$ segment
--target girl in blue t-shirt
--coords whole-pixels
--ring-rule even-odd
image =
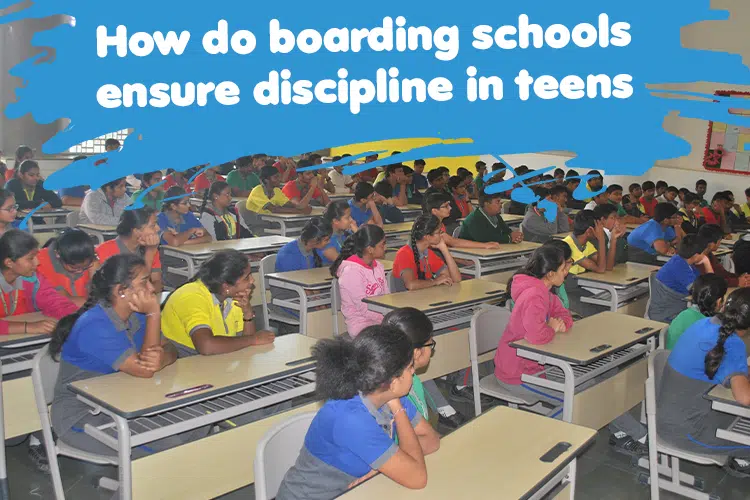
[[[92,415],[90,406],[78,400],[75,394],[67,388],[70,383],[120,371],[138,378],[149,378],[178,359],[176,349],[161,336],[160,321],[160,305],[150,280],[151,270],[140,256],[132,254],[118,254],[107,259],[93,276],[88,300],[78,311],[60,320],[52,334],[49,350],[52,357],[61,361],[52,408],[52,425],[59,439],[78,449],[103,455],[117,456],[113,450],[83,432],[86,424],[97,426],[111,422],[111,418],[103,414]],[[186,436],[177,436],[151,443],[146,447],[134,449],[134,457],[181,444]]]
[[[317,392],[326,402],[312,421],[296,463],[285,475],[276,498],[280,500],[321,500],[334,498],[379,472],[406,488],[419,489],[426,487],[427,477],[424,456],[439,449],[439,437],[407,397],[411,388],[414,369],[414,347],[405,334],[395,328],[379,325],[365,328],[355,339],[342,338],[331,340],[322,340],[312,349],[316,362]]]
[[[318,252],[324,249],[329,243],[332,233],[332,226],[326,219],[315,216],[306,223],[297,239],[286,244],[278,251],[275,267],[275,272],[282,272],[311,269],[323,266],[322,260]]]
[[[329,266],[336,260],[346,239],[358,230],[358,226],[351,216],[351,209],[347,201],[343,200],[338,200],[330,203],[327,208],[322,218],[332,225],[332,234],[329,242],[319,253],[323,261],[323,265]]]
[[[205,230],[200,222],[190,210],[189,200],[184,189],[176,186],[171,188],[166,192],[162,206],[162,210],[157,219],[161,235],[161,243],[165,245],[178,246],[208,243],[212,241],[211,235]]]
[[[748,376],[747,351],[743,339],[750,330],[750,288],[739,288],[729,295],[722,313],[697,321],[680,336],[670,354],[657,389],[657,426],[659,437],[667,443],[690,452],[703,454],[728,455],[733,458],[728,465],[731,473],[750,477],[750,448],[715,437],[717,429],[727,429],[736,418],[731,415],[712,410],[710,402],[704,394],[717,384],[730,388],[734,397],[741,404],[750,406],[750,380]]]

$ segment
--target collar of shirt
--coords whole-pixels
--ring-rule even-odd
[[[79,273],[72,273],[66,270],[62,263],[58,257],[56,250],[56,246],[54,240],[48,248],[48,253],[51,265],[53,269],[56,273],[61,274],[65,276],[69,279],[73,281],[77,281],[86,271]]]
[[[393,416],[388,406],[384,405],[381,409],[375,408],[371,401],[366,396],[360,392],[359,395],[364,406],[382,429],[390,436],[392,433]]]
[[[10,293],[16,290],[21,290],[23,287],[23,282],[22,277],[19,276],[12,284],[8,283],[3,275],[0,272],[0,289],[4,293]]]
[[[494,216],[494,219],[487,215],[484,210],[480,207],[478,209],[491,225],[496,228],[499,224],[499,222],[497,216]]]
[[[130,315],[127,321],[123,321],[111,306],[100,304],[107,316],[118,331],[126,331],[131,341],[133,336],[140,328],[140,319],[134,314]]]

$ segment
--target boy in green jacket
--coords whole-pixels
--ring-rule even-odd
[[[489,194],[482,192],[479,196],[479,207],[467,216],[461,225],[460,238],[485,243],[489,242],[506,243],[519,243],[523,241],[523,233],[519,231],[512,231],[504,221],[500,215],[502,204],[501,193]]]

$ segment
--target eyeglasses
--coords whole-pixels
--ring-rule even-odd
[[[436,341],[435,339],[431,339],[430,341],[419,347],[422,348],[430,348],[433,355],[436,349]]]
[[[0,212],[1,211],[13,212],[18,210],[19,206],[18,204],[14,204],[7,208],[0,208]]]

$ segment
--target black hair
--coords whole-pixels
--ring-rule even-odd
[[[355,187],[353,195],[354,201],[358,203],[362,201],[360,200],[366,199],[375,191],[372,185],[366,182],[358,182]]]
[[[404,175],[407,176],[411,175],[414,173],[414,169],[411,168],[411,167],[404,165],[402,165]]]
[[[724,231],[718,225],[714,224],[704,224],[699,228],[698,234],[708,243],[717,243],[723,239],[724,235]]]
[[[457,170],[457,176],[464,180],[469,177],[473,177],[473,174],[467,169],[463,167],[459,167]]]
[[[535,250],[531,255],[525,265],[514,273],[509,280],[507,284],[507,295],[511,295],[512,282],[515,276],[520,275],[524,275],[534,277],[541,280],[550,272],[557,271],[566,261],[562,248],[557,245],[544,244]]]
[[[402,375],[405,369],[410,366],[413,360],[414,350],[409,339],[402,331],[389,326],[375,325],[363,329],[355,339],[344,338],[320,340],[311,350],[316,362],[316,393],[323,400],[349,400],[360,393],[367,395],[384,388],[394,379]]]
[[[22,162],[22,158],[29,153],[33,153],[33,150],[29,146],[19,145],[15,152],[15,163],[14,167],[16,171]]]
[[[609,194],[611,194],[617,191],[623,191],[623,187],[621,185],[615,184],[613,184],[608,186],[606,192]]]
[[[701,314],[707,317],[713,316],[719,311],[715,310],[717,301],[725,296],[728,289],[727,281],[722,277],[712,273],[708,273],[697,277],[692,286],[692,304],[697,306]]]
[[[8,189],[0,188],[0,206],[2,206],[8,199],[13,198],[15,197],[14,193]]]
[[[107,189],[114,190],[115,187],[119,184],[125,182],[125,177],[116,179],[104,184],[101,186],[101,190],[105,193],[107,192]]]
[[[210,199],[213,204],[213,197],[218,195],[230,186],[224,181],[215,181],[211,183],[210,188],[204,190],[204,195],[201,206],[199,212],[199,216],[203,214],[207,204]]]
[[[275,167],[271,166],[265,166],[260,169],[259,177],[262,183],[269,179],[275,175],[279,174],[279,170]]]
[[[310,159],[302,159],[297,162],[297,174],[298,176],[304,173],[311,172],[309,171],[305,171],[303,172],[299,170],[301,169],[310,167],[315,166],[313,161]],[[275,172],[278,173],[278,170]]]
[[[653,219],[660,223],[678,213],[678,208],[670,203],[658,203],[654,210],[654,215]]]
[[[542,186],[534,186],[530,189],[532,189],[536,197],[537,197],[541,200],[545,199],[546,198],[550,195],[550,191],[546,188]],[[536,207],[539,203],[535,200],[531,205]],[[567,193],[567,188],[566,191]]]
[[[14,262],[18,260],[33,251],[39,248],[39,243],[31,234],[16,229],[12,229],[3,234],[0,238],[0,269],[6,269],[5,260],[9,259]]]
[[[655,184],[651,181],[644,181],[642,185],[642,189],[644,192],[650,190],[655,190],[656,188]]]
[[[704,238],[697,234],[687,234],[680,242],[677,254],[684,259],[688,259],[694,256],[694,255],[702,253],[707,247],[707,242]]]
[[[29,159],[24,161],[20,164],[20,168],[18,169],[21,174],[25,174],[30,170],[34,168],[40,169],[39,168],[39,163],[34,160]]]
[[[461,177],[457,176],[451,176],[448,180],[447,185],[449,189],[453,190],[458,188],[463,184],[463,180]]]
[[[558,177],[556,176],[560,175],[564,176],[565,173],[563,169],[559,168],[556,168],[553,173],[553,177]]]
[[[121,146],[121,142],[117,139],[113,138],[109,138],[105,140],[105,147],[115,146],[119,148]]]
[[[435,180],[439,179],[443,175],[441,170],[439,168],[431,170],[427,173],[427,179],[430,184],[432,184]]]
[[[679,189],[674,186],[669,186],[666,190],[666,192],[670,192],[675,194],[676,195],[680,194],[679,193]]]
[[[686,206],[691,204],[700,203],[700,199],[698,195],[694,193],[690,192],[685,192],[683,200],[683,204]]]
[[[141,180],[141,189],[146,189],[150,186],[145,185],[151,182],[152,178],[157,174],[161,175],[162,171],[153,171],[155,172],[151,172],[145,173],[143,174]]]
[[[425,280],[425,276],[424,272],[421,268],[420,261],[420,254],[417,247],[417,242],[441,228],[441,221],[432,214],[421,214],[415,221],[412,227],[410,239],[410,244],[416,266],[418,280]],[[439,252],[433,250],[434,252],[442,257]]]
[[[578,177],[579,175],[579,173],[577,171],[573,170],[568,170],[568,171],[565,175],[566,178],[574,177]],[[580,179],[570,179],[572,180],[579,181],[580,183]]]
[[[711,203],[713,203],[717,201],[731,201],[731,198],[725,193],[727,192],[718,192],[714,194],[712,198]]]
[[[597,170],[590,170],[586,175],[593,176],[592,179],[597,178],[602,178],[603,180],[603,177],[599,171]]]
[[[743,274],[750,273],[750,241],[740,239],[735,244],[733,248],[732,259],[734,266],[734,271],[737,276],[741,276]]]
[[[745,191],[745,193],[746,197],[750,197],[750,188],[747,188]]]
[[[562,251],[564,260],[567,261],[572,258],[572,248],[565,241],[561,239],[553,238],[544,243],[542,246],[551,246],[559,249]]]
[[[391,198],[393,195],[393,186],[389,182],[381,181],[374,185],[374,191],[385,198]]]
[[[660,180],[656,182],[655,186],[657,189],[660,188],[666,188],[668,187],[668,183],[662,180]]]
[[[337,200],[333,201],[327,206],[322,218],[331,223],[335,220],[340,219],[345,216],[346,212],[351,210],[350,206],[346,200]]]
[[[149,223],[150,217],[156,213],[151,207],[144,207],[139,209],[125,210],[123,211],[116,229],[117,236],[130,236],[135,229],[139,229]]]
[[[404,167],[405,166],[399,163],[395,163],[397,164],[391,164],[386,167],[385,172],[385,177],[389,177],[391,175],[397,171],[395,170],[402,169],[402,171]]]
[[[421,165],[421,166],[425,166],[426,164],[425,160],[421,159],[418,159],[414,161],[414,165],[416,166]]]
[[[479,207],[483,207],[485,203],[488,203],[497,198],[502,198],[502,192],[492,193],[487,193],[483,189],[478,198]]]
[[[699,186],[707,186],[707,182],[703,179],[698,179],[700,180],[696,181],[696,188]]]
[[[450,170],[445,166],[438,166],[436,170],[440,171],[443,175],[446,173],[450,173]]]
[[[575,217],[573,227],[573,235],[578,236],[583,235],[589,228],[593,228],[596,224],[597,218],[593,210],[581,210]]]
[[[254,157],[252,156],[244,156],[239,158],[235,161],[235,165],[238,169],[243,168],[248,166],[252,166],[253,161]]]
[[[721,364],[725,353],[724,345],[729,336],[730,336],[738,330],[744,330],[750,328],[750,288],[739,288],[730,294],[725,304],[724,311],[716,315],[721,324],[717,343],[705,356],[704,364],[706,376],[710,379],[713,379]]]
[[[49,352],[52,358],[57,360],[64,344],[78,319],[88,310],[99,304],[112,305],[112,296],[115,288],[119,285],[126,287],[130,286],[138,271],[145,263],[142,257],[132,254],[119,254],[108,258],[94,274],[91,280],[88,298],[81,308],[74,313],[64,317],[59,321],[51,335],[51,340],[49,344]]]
[[[177,186],[173,186],[167,190],[165,194],[164,199],[169,201],[164,201],[162,204],[162,211],[165,212],[174,208],[175,205],[179,204],[186,195],[186,191],[181,187]],[[176,198],[174,199],[168,199],[170,198]]]
[[[209,259],[202,263],[197,273],[190,281],[200,280],[208,289],[213,295],[221,295],[223,285],[228,284],[233,285],[246,274],[250,261],[246,255],[236,250],[221,250],[213,254]]]
[[[338,278],[337,273],[340,266],[343,261],[354,255],[362,257],[366,248],[375,246],[385,239],[385,233],[381,227],[374,225],[366,224],[358,229],[358,231],[347,238],[343,244],[337,258],[330,267],[331,275]]]
[[[476,170],[478,171],[487,168],[487,164],[483,161],[477,161],[475,165]]]
[[[636,183],[633,183],[629,185],[628,192],[631,193],[636,189],[641,188],[642,188],[640,184]]]
[[[422,208],[424,214],[431,214],[432,209],[439,209],[443,204],[452,202],[451,198],[448,194],[444,193],[434,192],[436,193],[431,193],[424,198]]]
[[[404,307],[389,312],[383,319],[382,325],[397,329],[405,334],[411,342],[413,348],[416,349],[423,347],[432,338],[433,330],[433,324],[427,315],[418,309],[410,307]]]
[[[71,228],[65,230],[59,237],[55,238],[55,250],[59,256],[60,261],[64,264],[71,265],[81,264],[94,261],[97,257],[94,245],[89,235],[80,229],[75,228]]]
[[[684,188],[679,188],[678,193],[684,195],[690,192],[689,189],[682,187]]]
[[[306,222],[300,234],[300,240],[304,243],[306,243],[314,240],[321,241],[326,238],[330,238],[332,234],[332,227],[331,222],[321,217],[313,217]],[[317,251],[313,250],[312,255],[313,253],[314,266],[315,268],[322,267],[322,259]]]
[[[609,203],[605,203],[607,204],[602,204],[598,205],[593,209],[594,217],[598,220],[605,219],[609,217],[613,213],[617,213],[617,208],[613,205]]]

